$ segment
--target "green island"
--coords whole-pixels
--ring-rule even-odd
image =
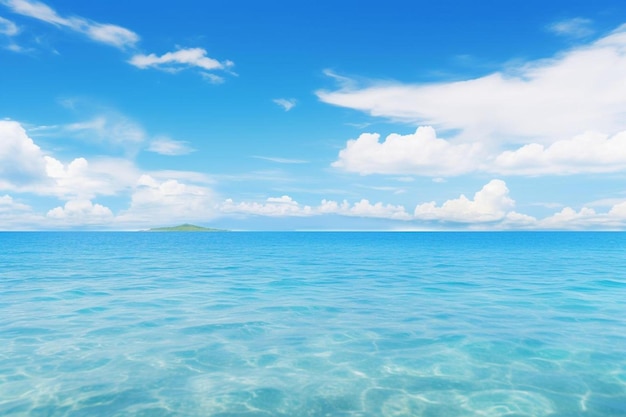
[[[160,227],[148,229],[149,232],[224,232],[227,231],[222,229],[208,228],[190,224],[183,224],[178,226],[168,227]]]

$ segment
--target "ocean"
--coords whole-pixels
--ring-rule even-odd
[[[470,232],[466,233],[300,232],[156,233],[139,232],[0,232],[0,416],[151,416],[211,417],[434,416],[577,417],[626,416],[626,233],[564,232]]]

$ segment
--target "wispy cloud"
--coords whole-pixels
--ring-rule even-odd
[[[225,78],[214,74],[202,71],[200,74],[202,78],[213,84],[221,84],[225,82]]]
[[[279,98],[277,99],[273,99],[273,102],[284,109],[285,111],[289,111],[294,107],[296,106],[297,102],[295,99],[291,99]]]
[[[13,36],[17,34],[18,34],[19,30],[18,26],[13,22],[9,20],[2,17],[0,17],[0,34],[8,36]]]
[[[140,38],[135,32],[117,25],[95,22],[85,18],[77,16],[64,17],[60,15],[53,9],[49,6],[41,2],[30,0],[2,0],[3,3],[10,8],[13,12],[40,20],[59,27],[63,27],[85,35],[95,41],[119,48],[123,48],[134,47]]]
[[[368,122],[364,122],[362,123],[344,123],[348,126],[354,127],[359,129],[363,129],[371,125],[372,124]]]
[[[330,69],[323,70],[323,74],[331,78],[343,89],[352,89],[357,87],[357,83],[351,78],[337,74],[336,72]]]
[[[624,128],[623,110],[626,103],[626,24],[610,34],[587,45],[577,47],[549,59],[527,62],[502,72],[496,72],[477,78],[454,82],[409,84],[397,82],[375,81],[360,87],[341,81],[339,89],[334,91],[318,91],[317,96],[325,103],[366,112],[371,115],[418,125],[431,125],[439,130],[458,133],[456,137],[463,141],[476,141],[496,143],[519,144],[529,140],[539,143],[548,144],[565,137],[572,137],[588,130],[612,134]]]
[[[146,139],[147,135],[144,129],[139,124],[124,116],[110,111],[109,113],[97,116],[90,120],[74,123],[64,126],[64,130],[68,131],[74,135],[92,142],[97,141],[103,143],[108,143],[125,147],[134,146],[142,142]]]
[[[553,23],[548,26],[548,29],[554,33],[561,36],[566,36],[576,38],[581,38],[589,36],[594,33],[592,26],[593,22],[589,19],[581,18],[573,18],[571,19],[563,20]]]
[[[199,69],[202,77],[209,82],[215,84],[220,84],[224,82],[224,78],[208,71],[222,70],[236,76],[230,69],[235,64],[230,60],[219,61],[208,56],[206,50],[202,48],[182,48],[162,55],[137,53],[136,46],[140,39],[139,35],[129,29],[113,24],[97,22],[80,16],[62,16],[53,8],[42,2],[34,0],[0,0],[0,4],[6,5],[12,12],[33,18],[50,24],[60,28],[64,28],[84,35],[93,41],[132,51],[133,55],[127,62],[136,67],[142,69],[153,68],[168,72],[177,72],[184,69],[193,68]],[[0,34],[12,36],[18,33],[19,28],[11,21],[0,16]],[[24,52],[25,48],[12,44],[6,47],[16,52]]]
[[[151,141],[149,146],[148,151],[156,153],[163,155],[174,156],[183,155],[191,153],[195,151],[192,147],[189,146],[187,142],[183,141],[174,140],[167,137],[159,137]]]
[[[171,72],[175,72],[183,69],[196,67],[205,70],[223,70],[231,67],[235,64],[229,60],[221,62],[208,56],[206,50],[202,48],[188,48],[179,50],[172,52],[168,52],[160,56],[153,54],[146,55],[142,54],[134,55],[129,61],[130,64],[141,69],[153,68]]]
[[[253,156],[253,158],[265,160],[278,163],[285,164],[301,164],[308,163],[309,161],[297,159],[292,159],[276,157],[257,156]]]

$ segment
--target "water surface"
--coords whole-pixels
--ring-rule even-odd
[[[34,233],[0,233],[0,416],[321,416],[484,416],[582,417],[626,416],[626,233]]]

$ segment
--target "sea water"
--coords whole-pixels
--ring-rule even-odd
[[[181,233],[6,233],[0,233],[0,416],[287,416],[432,416],[585,417],[626,415],[626,233]]]

